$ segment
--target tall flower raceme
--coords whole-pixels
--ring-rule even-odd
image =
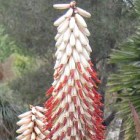
[[[18,116],[21,120],[17,122],[17,125],[21,127],[15,132],[19,133],[19,136],[15,139],[20,140],[42,140],[47,137],[45,136],[48,134],[48,130],[44,131],[44,116],[45,118],[44,114],[45,110],[43,107],[35,106],[30,105],[30,108],[31,110],[22,114]]]
[[[55,70],[54,75],[54,81],[51,87],[47,92],[47,94],[50,98],[46,101],[45,106],[47,110],[45,116],[46,126],[46,130],[50,131],[45,140],[104,140],[104,127],[102,124],[103,121],[102,116],[103,114],[100,108],[104,105],[101,102],[101,95],[97,91],[97,84],[101,82],[98,80],[96,72],[93,68],[93,65],[90,58],[91,48],[87,36],[90,36],[90,32],[87,28],[87,25],[83,17],[87,18],[91,17],[90,13],[89,13],[82,9],[76,6],[76,2],[72,2],[69,4],[58,4],[54,5],[54,8],[59,9],[69,9],[66,13],[54,22],[54,24],[57,28],[58,33],[55,37],[57,50],[55,54],[57,60],[54,67]]]

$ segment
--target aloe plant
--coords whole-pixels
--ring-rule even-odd
[[[125,140],[134,140],[136,137],[135,128],[133,118],[131,114],[131,110],[129,106],[129,102],[131,102],[134,106],[139,114],[140,112],[140,28],[138,25],[136,28],[136,33],[130,37],[120,45],[118,49],[114,49],[111,55],[111,57],[109,61],[109,63],[114,64],[118,67],[116,67],[116,72],[110,76],[109,77],[109,83],[108,81],[109,91],[111,93],[117,93],[116,95],[120,100],[117,105],[118,109],[118,113],[120,113],[122,117],[125,122],[124,126],[125,130]],[[139,15],[140,13],[140,3],[138,0],[135,7],[136,7],[136,10]]]

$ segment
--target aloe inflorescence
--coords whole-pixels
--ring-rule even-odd
[[[19,125],[20,127],[16,132],[20,135],[15,139],[20,140],[41,140],[45,139],[48,133],[48,131],[44,131],[44,120],[45,116],[44,115],[45,109],[42,107],[38,106],[34,106],[30,105],[30,110],[18,116],[19,120],[20,119],[17,123],[18,127]]]
[[[90,54],[92,50],[89,44],[88,36],[90,36],[90,32],[87,28],[87,25],[83,17],[90,18],[91,14],[84,10],[76,6],[76,2],[74,1],[69,4],[55,4],[54,7],[56,9],[68,9],[68,11],[54,22],[54,26],[57,26],[58,33],[55,37],[57,50],[55,54],[56,58],[56,62],[54,68],[55,72],[54,73],[54,81],[51,87],[47,92],[47,97],[49,97],[45,104],[45,107],[47,110],[45,114],[45,129],[49,131],[47,135],[46,140],[104,140],[104,126],[102,125],[103,119],[102,120],[103,114],[101,108],[103,105],[101,102],[102,97],[97,91],[98,85],[101,81],[97,78],[97,74],[93,67],[93,65],[90,58]]]

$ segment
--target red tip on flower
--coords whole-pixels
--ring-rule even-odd
[[[53,92],[54,88],[53,86],[47,91],[46,95],[49,95]]]

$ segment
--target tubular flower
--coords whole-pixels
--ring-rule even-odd
[[[35,106],[30,106],[31,110],[22,114],[18,116],[21,120],[17,122],[17,125],[21,127],[16,131],[16,132],[20,134],[17,138],[17,140],[43,140],[46,136],[48,133],[48,131],[44,131],[44,123],[43,121],[45,116],[43,115],[45,111],[46,110],[42,107],[37,106],[33,107]]]
[[[46,130],[49,130],[49,134],[47,135],[46,140],[104,140],[104,127],[102,124],[103,121],[102,116],[103,114],[100,108],[104,105],[101,102],[101,95],[97,91],[97,84],[101,82],[99,80],[97,77],[97,72],[93,69],[93,65],[90,58],[91,48],[87,36],[90,36],[90,32],[87,28],[87,25],[83,17],[87,18],[91,17],[90,13],[76,6],[76,2],[72,2],[69,4],[55,4],[53,8],[60,9],[68,9],[68,11],[54,22],[54,26],[57,26],[58,33],[55,37],[57,50],[55,54],[56,58],[56,62],[54,68],[55,69],[54,76],[54,81],[51,87],[46,94],[50,98],[45,102],[45,107],[47,110],[45,114],[46,118],[45,117],[46,125]]]

